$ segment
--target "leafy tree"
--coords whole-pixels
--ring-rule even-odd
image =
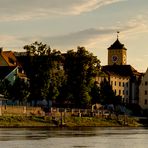
[[[26,105],[30,94],[29,91],[29,83],[28,82],[23,80],[24,79],[17,78],[11,88],[11,95],[13,99],[14,100],[18,100],[22,105]]]
[[[51,48],[45,44],[41,43],[43,42],[36,42],[38,41],[35,42],[30,45],[25,45],[24,48],[26,50],[27,54],[32,56],[35,55],[33,56],[37,55],[35,56],[45,55],[49,55],[51,51]]]
[[[0,84],[0,88],[1,92],[0,93],[4,95],[4,97],[12,101],[13,101],[17,100],[21,102],[21,104],[25,104],[27,103],[27,99],[29,96],[29,86],[28,86],[29,84],[23,80],[19,78],[17,78],[13,84],[13,85],[6,79],[1,82]]]
[[[11,95],[12,86],[9,80],[5,79],[1,81],[0,84],[0,93],[3,94],[5,98],[11,99],[12,98]]]
[[[66,99],[71,101],[72,104],[75,104],[75,107],[86,107],[90,105],[91,101],[91,97],[90,93],[91,91],[91,87],[92,87],[94,82],[94,78],[97,72],[98,68],[99,64],[100,66],[100,62],[95,55],[94,57],[93,54],[88,52],[84,47],[78,47],[77,52],[75,52],[72,50],[68,51],[65,57],[65,61],[64,65],[65,73],[67,77],[67,95]]]
[[[28,63],[29,67],[26,66],[27,75],[29,76],[30,82],[30,99],[33,100],[41,100],[45,99],[48,100],[52,100],[56,99],[59,94],[59,88],[58,88],[61,84],[60,80],[63,80],[59,78],[62,77],[63,77],[62,74],[60,67],[61,62],[61,55],[60,51],[55,50],[51,50],[51,48],[45,44],[36,42],[32,44],[24,46],[24,48],[28,54]]]
[[[101,101],[103,104],[107,104],[105,103],[110,104],[110,103],[114,104],[116,99],[116,96],[112,88],[112,87],[109,82],[105,79],[105,80],[101,82],[100,87],[100,95]]]
[[[101,103],[100,92],[100,88],[97,84],[96,82],[95,82],[91,90],[91,94],[92,98],[91,103],[93,104],[97,103]]]

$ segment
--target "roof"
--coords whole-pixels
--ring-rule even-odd
[[[114,49],[123,49],[127,50],[124,46],[124,44],[120,43],[120,42],[117,37],[117,40],[108,48],[109,50]]]
[[[2,50],[1,55],[4,59],[8,65],[9,66],[16,66],[17,64],[17,60],[13,52],[11,51],[3,51]],[[0,65],[0,66],[4,66],[2,65]]]
[[[143,75],[136,70],[130,65],[106,65],[108,66],[103,66],[102,69],[103,71],[109,74],[114,75],[119,75],[125,77],[142,76],[140,75]]]

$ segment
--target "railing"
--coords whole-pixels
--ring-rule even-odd
[[[67,116],[84,116],[82,117],[87,116],[91,116],[102,117],[100,116],[104,117],[108,117],[110,114],[110,112],[109,111],[104,109],[105,110],[99,109],[101,110],[97,109],[99,110],[93,110],[92,112],[92,109],[83,109],[71,108],[73,109],[69,108],[52,108],[50,109],[50,113],[52,116],[56,116],[57,117],[61,115],[60,113],[63,113]]]
[[[50,111],[45,114],[45,113],[42,109],[41,107],[37,107],[21,106],[0,106],[0,115],[43,115],[41,116],[47,115],[49,116],[60,117],[62,112],[65,116],[81,116],[79,117],[84,116],[82,117],[86,116],[90,116],[103,117],[108,117],[110,113],[109,112],[108,110],[93,110],[92,112],[92,109],[86,109],[70,108],[55,108],[53,107],[48,110]]]

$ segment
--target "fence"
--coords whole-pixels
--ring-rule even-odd
[[[44,113],[41,108],[42,107],[30,107],[26,106],[28,107],[24,106],[0,106],[0,115],[43,115]]]
[[[98,110],[92,111],[92,109],[79,109],[63,108],[51,108],[47,114],[46,112],[46,115],[49,115],[55,117],[60,117],[62,112],[63,113],[65,114],[63,115],[70,116],[81,116],[79,117],[84,116],[82,117],[87,116],[91,116],[104,117],[102,116],[106,117],[109,116],[109,112],[106,110]],[[42,109],[41,107],[37,107],[23,106],[0,106],[0,115],[28,115],[26,116],[33,115],[40,115],[44,116],[45,114],[45,113]]]
[[[104,110],[103,108],[103,110],[99,110],[85,109],[78,109],[64,108],[52,108],[51,107],[50,112],[52,115],[53,116],[57,116],[55,117],[61,116],[61,112],[62,112],[67,116],[81,116],[79,117],[84,116],[82,117],[89,116],[104,117],[108,117],[110,113],[109,112],[108,110]]]

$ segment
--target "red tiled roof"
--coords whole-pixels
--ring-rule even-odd
[[[1,54],[4,59],[8,65],[9,66],[17,66],[17,60],[12,51],[2,51]]]

